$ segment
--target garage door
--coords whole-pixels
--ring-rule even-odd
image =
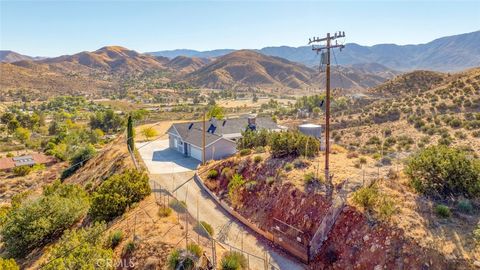
[[[200,161],[202,161],[202,153],[201,149],[191,146],[191,157],[192,157]]]

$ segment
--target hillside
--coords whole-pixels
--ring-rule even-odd
[[[99,49],[93,52],[83,52],[76,54],[57,57],[39,61],[42,63],[53,64],[62,67],[68,67],[73,69],[77,66],[81,66],[90,68],[94,70],[117,73],[123,73],[142,72],[150,70],[157,70],[164,69],[162,62],[158,59],[152,56],[141,54],[135,51],[118,46],[108,46]]]
[[[411,45],[379,44],[372,46],[364,46],[353,43],[347,43],[345,50],[337,54],[338,63],[342,65],[348,65],[364,63],[379,63],[392,69],[406,71],[418,69],[423,69],[441,71],[457,71],[480,66],[480,31],[439,38],[425,44]],[[318,65],[318,60],[312,51],[310,46],[293,47],[285,46],[280,46],[276,47],[266,47],[256,51],[265,55],[280,57],[295,62],[301,63],[308,66],[313,66]],[[205,52],[190,50],[175,50],[173,51],[165,51],[153,52],[149,54],[165,56],[172,58],[180,55],[202,57],[218,57],[232,52],[234,50],[221,50],[203,51]]]
[[[68,71],[68,72],[55,66],[46,64],[42,64],[28,60],[11,63],[0,63],[0,100],[6,101],[9,100],[19,100],[25,97],[27,100],[44,99],[53,95],[72,95],[85,94],[93,96],[105,95],[114,91],[116,87],[116,82],[110,81],[108,79],[97,76],[86,76],[82,74],[81,70],[75,69]]]
[[[9,63],[11,63],[24,60],[38,60],[43,59],[40,57],[33,57],[25,55],[20,54],[13,51],[5,50],[0,50],[0,62]]]
[[[400,75],[389,81],[379,85],[378,86],[368,90],[368,92],[375,95],[390,96],[407,96],[415,93],[424,92],[428,90],[432,89],[432,87],[440,84],[445,81],[448,76],[442,73],[429,71],[416,71]]]
[[[180,72],[189,73],[195,71],[204,66],[209,62],[211,62],[207,59],[203,58],[192,57],[182,56],[177,56],[165,64],[166,66],[167,67]]]
[[[294,63],[284,59],[274,57],[270,57],[248,50],[242,50],[224,56],[216,60],[204,67],[188,75],[187,80],[195,85],[212,88],[222,88],[236,86],[265,86],[297,88],[302,88],[308,85],[313,70],[302,65]]]

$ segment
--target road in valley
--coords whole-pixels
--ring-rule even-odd
[[[150,173],[151,180],[169,190],[172,190],[181,185],[174,194],[178,199],[186,202],[189,212],[196,218],[198,209],[198,219],[209,223],[214,229],[214,237],[221,242],[234,246],[247,252],[263,258],[267,255],[272,265],[282,269],[290,270],[305,269],[305,266],[290,256],[269,245],[267,240],[263,239],[250,230],[216,204],[208,194],[200,188],[196,182],[192,179],[198,161],[191,158],[187,158],[175,151],[168,148],[168,140],[161,140],[148,143],[137,143],[140,154]],[[264,261],[250,255],[249,262],[251,269],[264,269]]]

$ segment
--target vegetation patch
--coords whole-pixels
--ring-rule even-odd
[[[6,250],[13,256],[23,256],[27,254],[35,248],[39,247],[55,238],[77,221],[85,215],[88,210],[89,202],[87,193],[77,185],[63,184],[57,181],[53,184],[45,188],[43,193],[38,199],[31,199],[27,198],[17,204],[13,204],[11,209],[5,217],[5,222],[1,230],[2,239],[5,244]]]
[[[92,194],[92,204],[90,210],[91,216],[96,220],[102,220],[109,221],[124,213],[126,209],[134,203],[141,201],[144,198],[151,193],[148,176],[145,172],[139,172],[135,170],[128,170],[123,173],[112,176],[103,182],[96,191]]]
[[[476,197],[480,195],[480,160],[467,156],[467,153],[458,149],[440,145],[427,147],[416,154],[408,160],[405,172],[410,178],[412,187],[419,192],[428,195],[443,198],[447,196],[455,196]]]

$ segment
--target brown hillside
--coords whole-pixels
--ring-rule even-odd
[[[88,93],[93,96],[103,93],[112,92],[115,88],[116,84],[93,76],[86,76],[75,70],[65,73],[63,69],[53,66],[31,61],[20,61],[12,64],[8,63],[0,63],[0,100],[18,100],[24,95],[34,99],[44,99],[52,95],[75,95]]]
[[[63,66],[71,64],[80,65],[93,69],[109,72],[118,72],[122,73],[129,72],[141,72],[149,70],[163,69],[164,68],[161,62],[153,56],[141,54],[135,51],[118,46],[107,46],[93,52],[83,52],[73,55],[62,56],[41,61],[43,63],[53,64]]]
[[[376,94],[380,94],[385,96],[398,95],[408,95],[414,93],[424,92],[431,89],[435,86],[440,84],[445,81],[448,76],[444,74],[438,72],[428,71],[424,71],[420,70],[404,74],[397,77],[396,78],[378,86],[370,90],[371,93]]]
[[[212,88],[222,88],[236,86],[259,86],[264,85],[280,87],[297,88],[308,86],[313,70],[305,66],[280,58],[262,55],[262,54],[247,50],[240,50],[219,58],[211,63],[188,75],[187,80],[195,85]]]
[[[175,70],[182,72],[188,73],[193,72],[206,65],[209,61],[208,59],[204,59],[195,57],[177,56],[167,63],[166,66]]]

